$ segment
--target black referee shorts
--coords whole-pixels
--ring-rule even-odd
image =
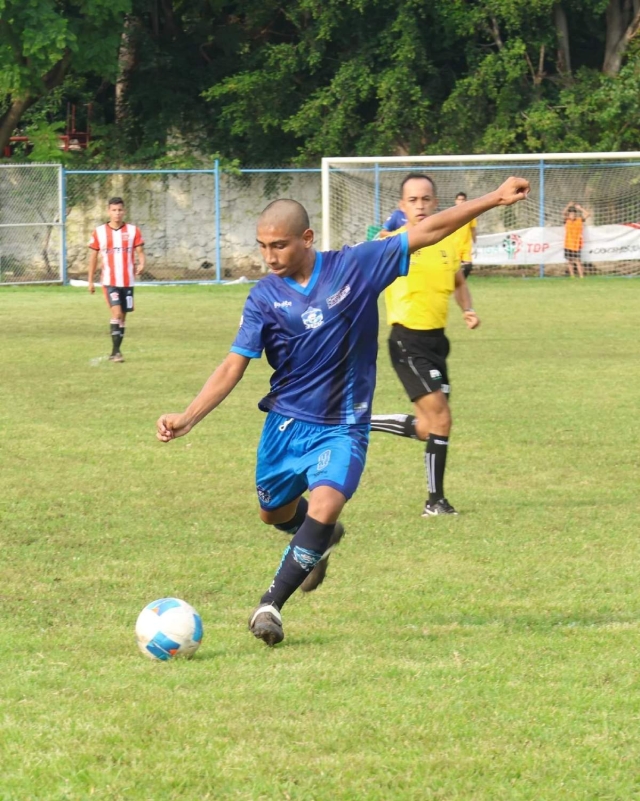
[[[425,395],[441,390],[448,396],[450,391],[446,360],[451,346],[443,329],[421,330],[410,329],[395,323],[392,327],[389,339],[389,351],[392,364],[409,398],[413,402]]]

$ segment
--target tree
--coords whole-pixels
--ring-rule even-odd
[[[40,120],[50,133],[61,119],[44,100],[57,84],[61,105],[65,86],[81,87],[82,102],[94,101],[94,119],[104,133],[91,157],[102,165],[188,166],[213,159],[213,154],[251,166],[316,163],[322,154],[346,155],[585,150],[615,147],[640,149],[640,49],[636,35],[640,27],[640,0],[375,0],[85,0],[0,0],[0,92],[6,99],[0,130],[0,147],[21,116]]]
[[[119,42],[126,14],[130,8],[130,0],[4,0],[0,0],[0,97],[4,98],[3,112],[0,118],[0,151],[6,146],[14,130],[27,110],[36,102],[61,84],[71,69],[81,72],[92,72],[105,77],[115,77]]]

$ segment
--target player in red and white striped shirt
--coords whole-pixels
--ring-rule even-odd
[[[116,362],[124,362],[120,349],[125,330],[126,314],[134,311],[133,289],[135,278],[143,272],[145,264],[144,244],[140,228],[124,222],[124,203],[121,197],[114,197],[109,200],[108,207],[109,221],[95,229],[89,243],[90,253],[88,271],[89,292],[93,294],[95,290],[94,277],[99,252],[102,257],[102,267],[101,280],[103,291],[111,312],[110,326],[112,341],[112,353],[109,359]]]

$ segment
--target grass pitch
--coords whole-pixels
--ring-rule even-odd
[[[343,514],[348,536],[332,559],[326,584],[314,595],[293,598],[284,610],[286,642],[270,651],[246,632],[246,618],[273,575],[287,540],[258,521],[253,476],[255,450],[263,417],[255,405],[268,386],[268,365],[255,362],[233,395],[188,437],[164,446],[154,439],[154,422],[161,412],[182,410],[225,354],[234,336],[247,288],[139,288],[123,348],[126,364],[109,364],[108,314],[102,300],[77,289],[0,288],[0,535],[2,566],[0,593],[0,800],[5,801],[219,799],[518,801],[640,798],[639,587],[638,501],[640,362],[640,282],[621,280],[472,280],[475,304],[484,322],[477,332],[466,331],[454,306],[450,328],[454,423],[446,493],[462,513],[458,519],[421,520],[425,485],[420,443],[374,434],[362,486]],[[192,662],[152,663],[139,654],[133,640],[134,621],[144,604],[164,595],[182,596],[202,613],[205,629],[204,643]],[[376,412],[410,409],[388,362],[382,327]]]

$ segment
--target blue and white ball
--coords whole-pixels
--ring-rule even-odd
[[[142,611],[138,617],[135,628],[136,637],[139,648],[147,656],[152,659],[165,661],[179,656],[190,657],[198,650],[203,637],[203,629],[201,617],[191,605],[178,598],[163,598],[148,604]]]

